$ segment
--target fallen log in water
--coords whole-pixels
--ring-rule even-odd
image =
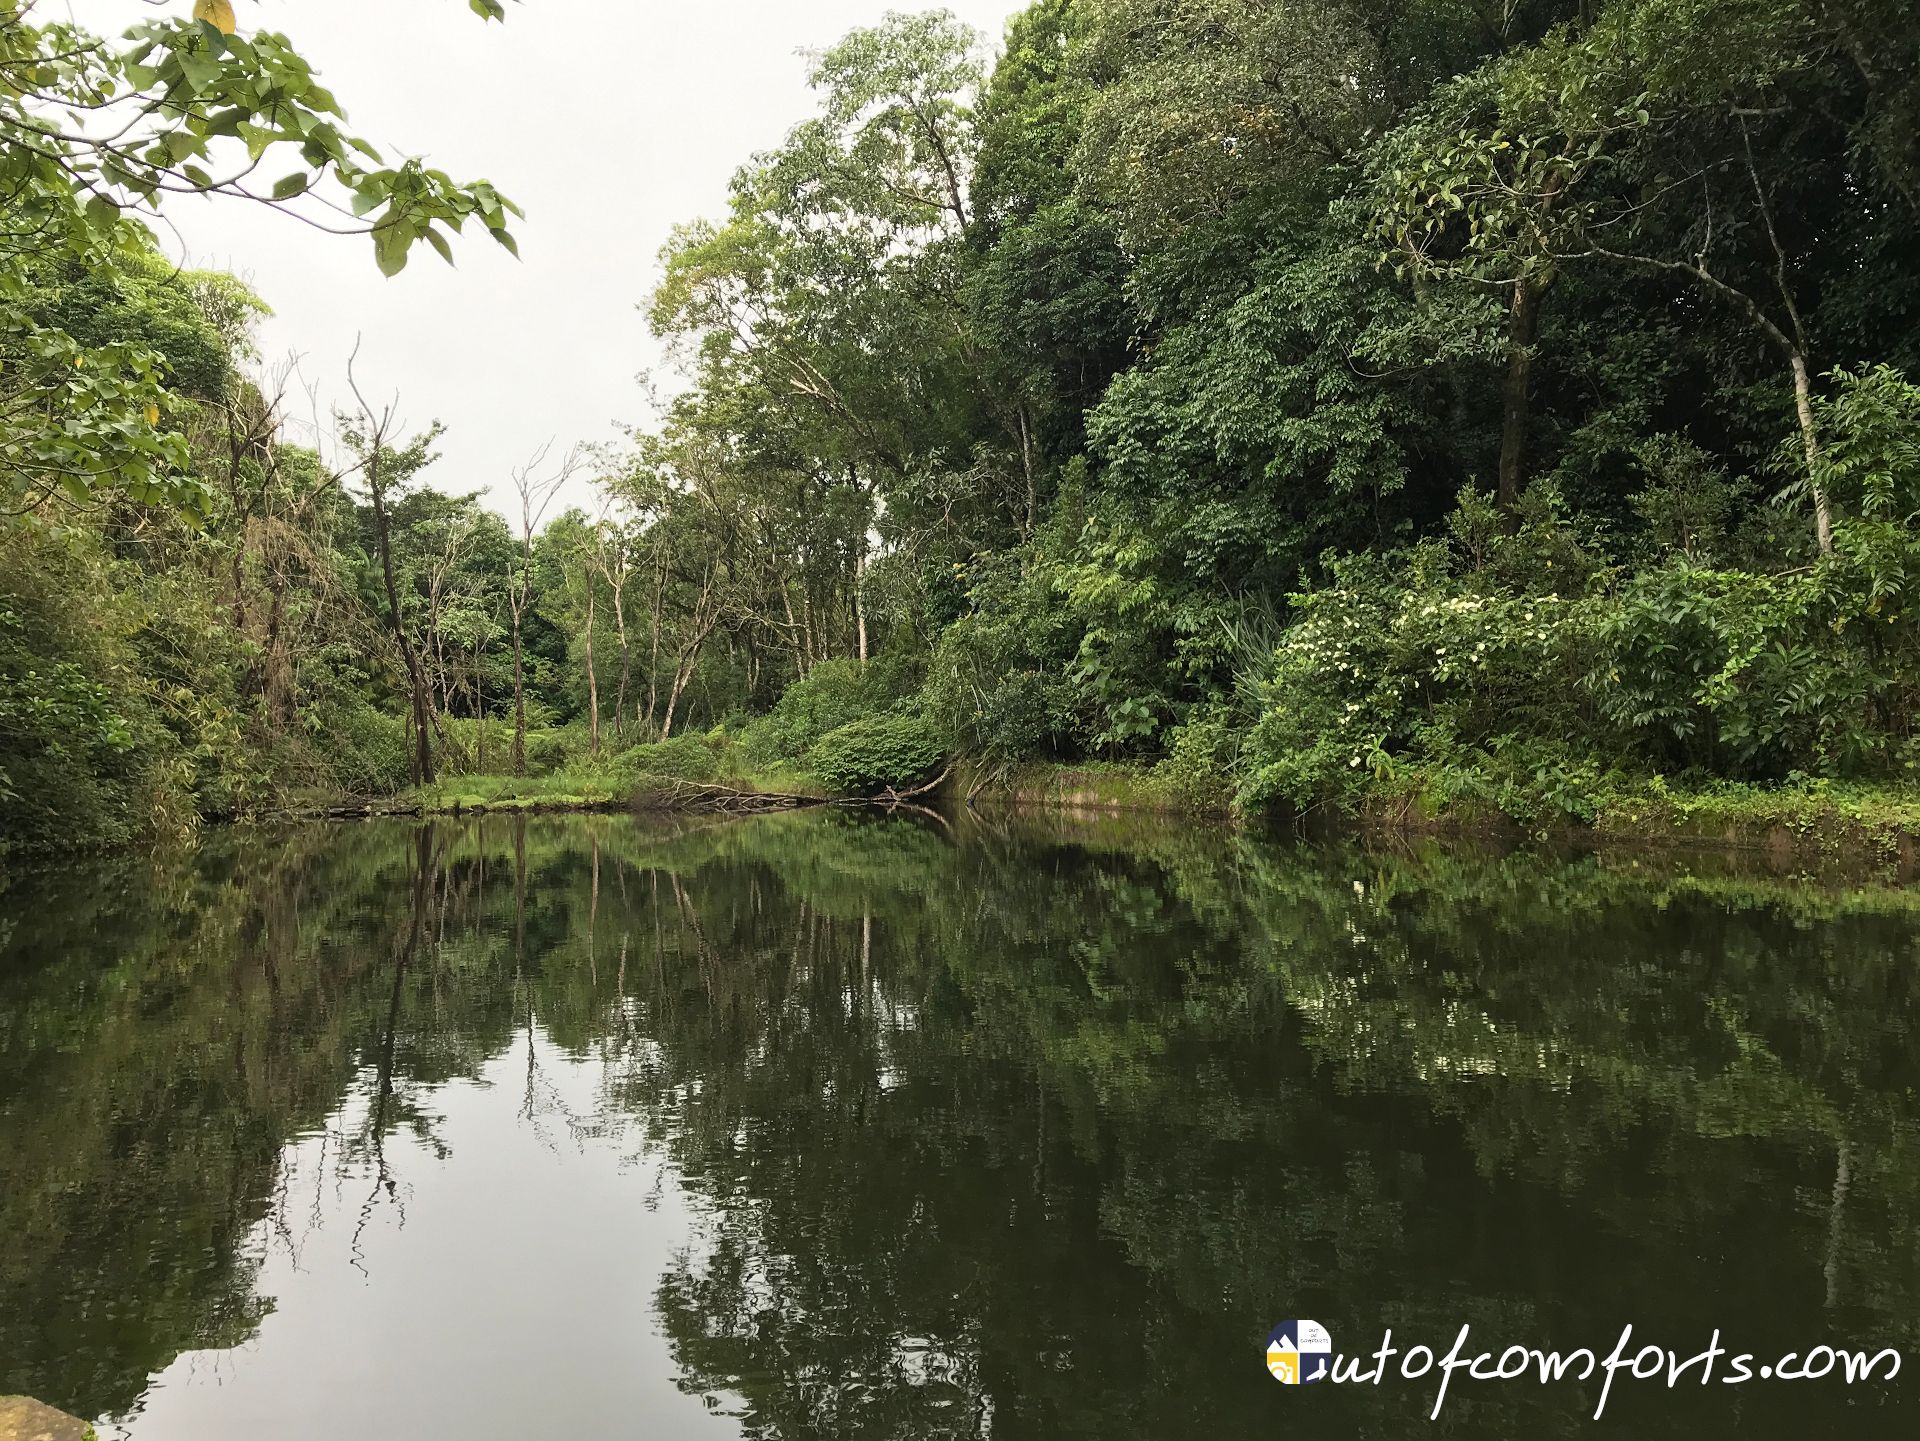
[[[403,805],[370,801],[339,803],[325,806],[279,810],[266,813],[267,820],[340,820],[388,817],[418,817],[424,812],[420,804]]]
[[[828,797],[812,794],[748,790],[717,783],[663,778],[656,788],[642,791],[633,798],[634,810],[721,812],[731,814],[748,814],[822,807],[842,808],[880,806],[890,809],[902,806],[915,810],[926,809],[910,802],[937,789],[948,777],[944,768],[939,775],[922,785],[904,790],[888,788],[871,797]]]
[[[873,798],[873,802],[891,807],[906,803],[935,791],[945,783],[950,773],[950,767],[944,767],[934,778],[918,786],[902,791],[889,786]],[[911,807],[918,810],[922,807]]]
[[[747,814],[849,804],[843,800],[808,794],[744,790],[723,784],[664,778],[659,784],[637,793],[633,801],[634,810],[719,812],[731,814]]]

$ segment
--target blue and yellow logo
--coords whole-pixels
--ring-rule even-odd
[[[1313,1384],[1329,1378],[1333,1356],[1331,1337],[1326,1328],[1312,1320],[1291,1320],[1282,1323],[1271,1332],[1266,1349],[1267,1368],[1275,1379],[1286,1385]]]

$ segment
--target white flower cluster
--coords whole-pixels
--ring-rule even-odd
[[[1376,728],[1378,709],[1433,683],[1460,683],[1484,679],[1488,662],[1503,655],[1532,675],[1562,645],[1579,602],[1558,596],[1514,597],[1462,594],[1436,597],[1429,592],[1404,593],[1386,607],[1375,597],[1351,590],[1315,594],[1308,614],[1279,640],[1272,677],[1279,704],[1305,722],[1310,712],[1322,737],[1354,741],[1356,730]],[[1365,757],[1349,751],[1348,769],[1358,769]],[[1326,704],[1324,711],[1307,699],[1317,692]],[[1365,689],[1368,699],[1350,699]]]

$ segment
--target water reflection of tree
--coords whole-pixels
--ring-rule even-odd
[[[360,1049],[373,952],[360,942],[383,927],[366,903],[365,880],[386,870],[390,847],[352,857],[306,832],[273,847],[214,841],[189,864],[106,863],[88,875],[46,880],[30,898],[16,890],[18,924],[0,980],[0,1366],[0,1389],[24,1389],[75,1409],[124,1410],[138,1395],[148,1375],[185,1347],[228,1347],[249,1335],[272,1303],[252,1289],[259,1258],[250,1231],[275,1198],[280,1150],[291,1133],[320,1126],[338,1107]],[[331,966],[312,965],[318,930],[341,936]]]
[[[86,873],[32,879],[7,896],[16,922],[0,967],[0,1379],[0,1390],[24,1390],[85,1414],[126,1412],[154,1373],[183,1350],[226,1348],[247,1339],[273,1304],[254,1285],[267,1246],[298,1255],[319,1214],[318,1186],[344,1175],[367,1176],[379,1196],[397,1193],[387,1140],[399,1130],[434,1146],[427,1093],[448,1074],[468,1074],[501,1044],[497,1025],[453,1024],[424,1002],[448,1000],[449,955],[457,976],[460,946],[435,943],[435,919],[458,910],[472,877],[448,873],[428,832],[372,826],[350,833],[314,828],[279,837],[213,836],[198,851],[170,860],[104,862]],[[283,1159],[296,1136],[319,1136],[313,1194],[297,1194]],[[468,984],[457,995],[491,1004],[493,987]]]
[[[1730,1321],[1793,1343],[1827,1295],[1846,1303],[1831,1325],[1910,1341],[1912,1160],[1912,913],[1841,900],[1809,931],[1776,893],[1704,882],[1660,888],[1592,865],[1387,863],[1356,855],[1112,855],[963,852],[898,894],[869,866],[865,905],[887,917],[878,986],[915,1024],[903,1035],[874,1023],[867,948],[813,907],[850,908],[844,877],[789,855],[790,836],[764,854],[797,896],[788,916],[693,948],[740,963],[719,982],[704,959],[652,1027],[664,1045],[628,1078],[630,1109],[662,1115],[682,1175],[713,1202],[713,1233],[663,1285],[661,1301],[693,1386],[741,1395],[752,1430],[778,1436],[964,1433],[968,1404],[908,1364],[929,1352],[970,1384],[999,1431],[1162,1433],[1267,1424],[1271,1401],[1242,1385],[1254,1317],[1308,1303],[1443,1338],[1465,1319],[1488,1333],[1576,1345],[1621,1313],[1586,1298],[1654,1296],[1689,1342]],[[1565,1431],[1579,1411],[1566,1397],[1479,1391],[1451,1409],[1472,1435]],[[1865,1207],[1821,1169],[1870,1150],[1881,1170]],[[1765,1268],[1692,1252],[1692,1238],[1719,1235],[1770,1258]],[[1022,1212],[1075,1209],[1080,1223],[1023,1232]],[[1677,1406],[1675,1426],[1725,1421],[1708,1401]],[[1827,1400],[1804,1393],[1771,1402],[1780,1423]],[[1516,1237],[1546,1270],[1514,1286]],[[1375,1401],[1364,1392],[1329,1404],[1329,1425]],[[1125,1248],[1121,1267],[1088,1233]],[[708,892],[737,882],[701,871]]]
[[[758,1436],[1183,1435],[1271,1426],[1271,1386],[1249,1362],[1268,1323],[1299,1312],[1440,1336],[1467,1319],[1500,1336],[1579,1345],[1618,1298],[1664,1297],[1676,1325],[1767,1324],[1835,1302],[1834,1326],[1912,1337],[1914,1198],[1914,915],[1897,896],[1828,896],[1713,877],[1658,882],[1598,863],[1292,851],[1155,827],[1116,836],[1007,827],[957,840],[936,826],[813,815],[669,834],[606,818],[301,833],[22,907],[0,988],[0,1380],[83,1410],[121,1410],[179,1349],[237,1343],[258,1323],[257,1224],[297,1239],[308,1218],[276,1188],[286,1140],[332,1120],[321,1160],[367,1177],[373,1200],[405,1194],[387,1145],[398,1133],[434,1143],[434,1090],[524,1045],[523,1114],[555,1140],[649,1148],[667,1155],[705,1220],[657,1296],[688,1387],[726,1398]],[[1478,1390],[1448,1408],[1460,1434],[1557,1434],[1578,1405],[1552,1393]],[[1404,1390],[1315,1401],[1329,1435],[1401,1425]],[[550,1077],[584,1059],[607,1066],[597,1114],[571,1110]],[[1690,1248],[1703,1235],[1770,1257],[1751,1273]],[[1814,1401],[1775,1393],[1778,1424]],[[131,1218],[156,1230],[107,1239]]]

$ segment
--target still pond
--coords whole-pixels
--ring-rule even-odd
[[[31,1393],[133,1441],[340,1441],[344,1438],[1183,1438],[1910,1437],[1920,1432],[1920,893],[1786,884],[1704,861],[1287,843],[1162,822],[808,813],[709,825],[581,816],[212,832],[191,848],[16,877],[0,895],[0,1393]],[[1721,1336],[1712,1380],[1616,1377],[1597,1424],[1602,1378],[1453,1380],[1435,1421],[1437,1377],[1283,1388],[1263,1359],[1274,1326],[1310,1317],[1369,1368],[1380,1344],[1489,1351],[1661,1346],[1690,1358]],[[1733,1354],[1764,1361],[1825,1346],[1901,1353],[1902,1375],[1726,1384]]]

